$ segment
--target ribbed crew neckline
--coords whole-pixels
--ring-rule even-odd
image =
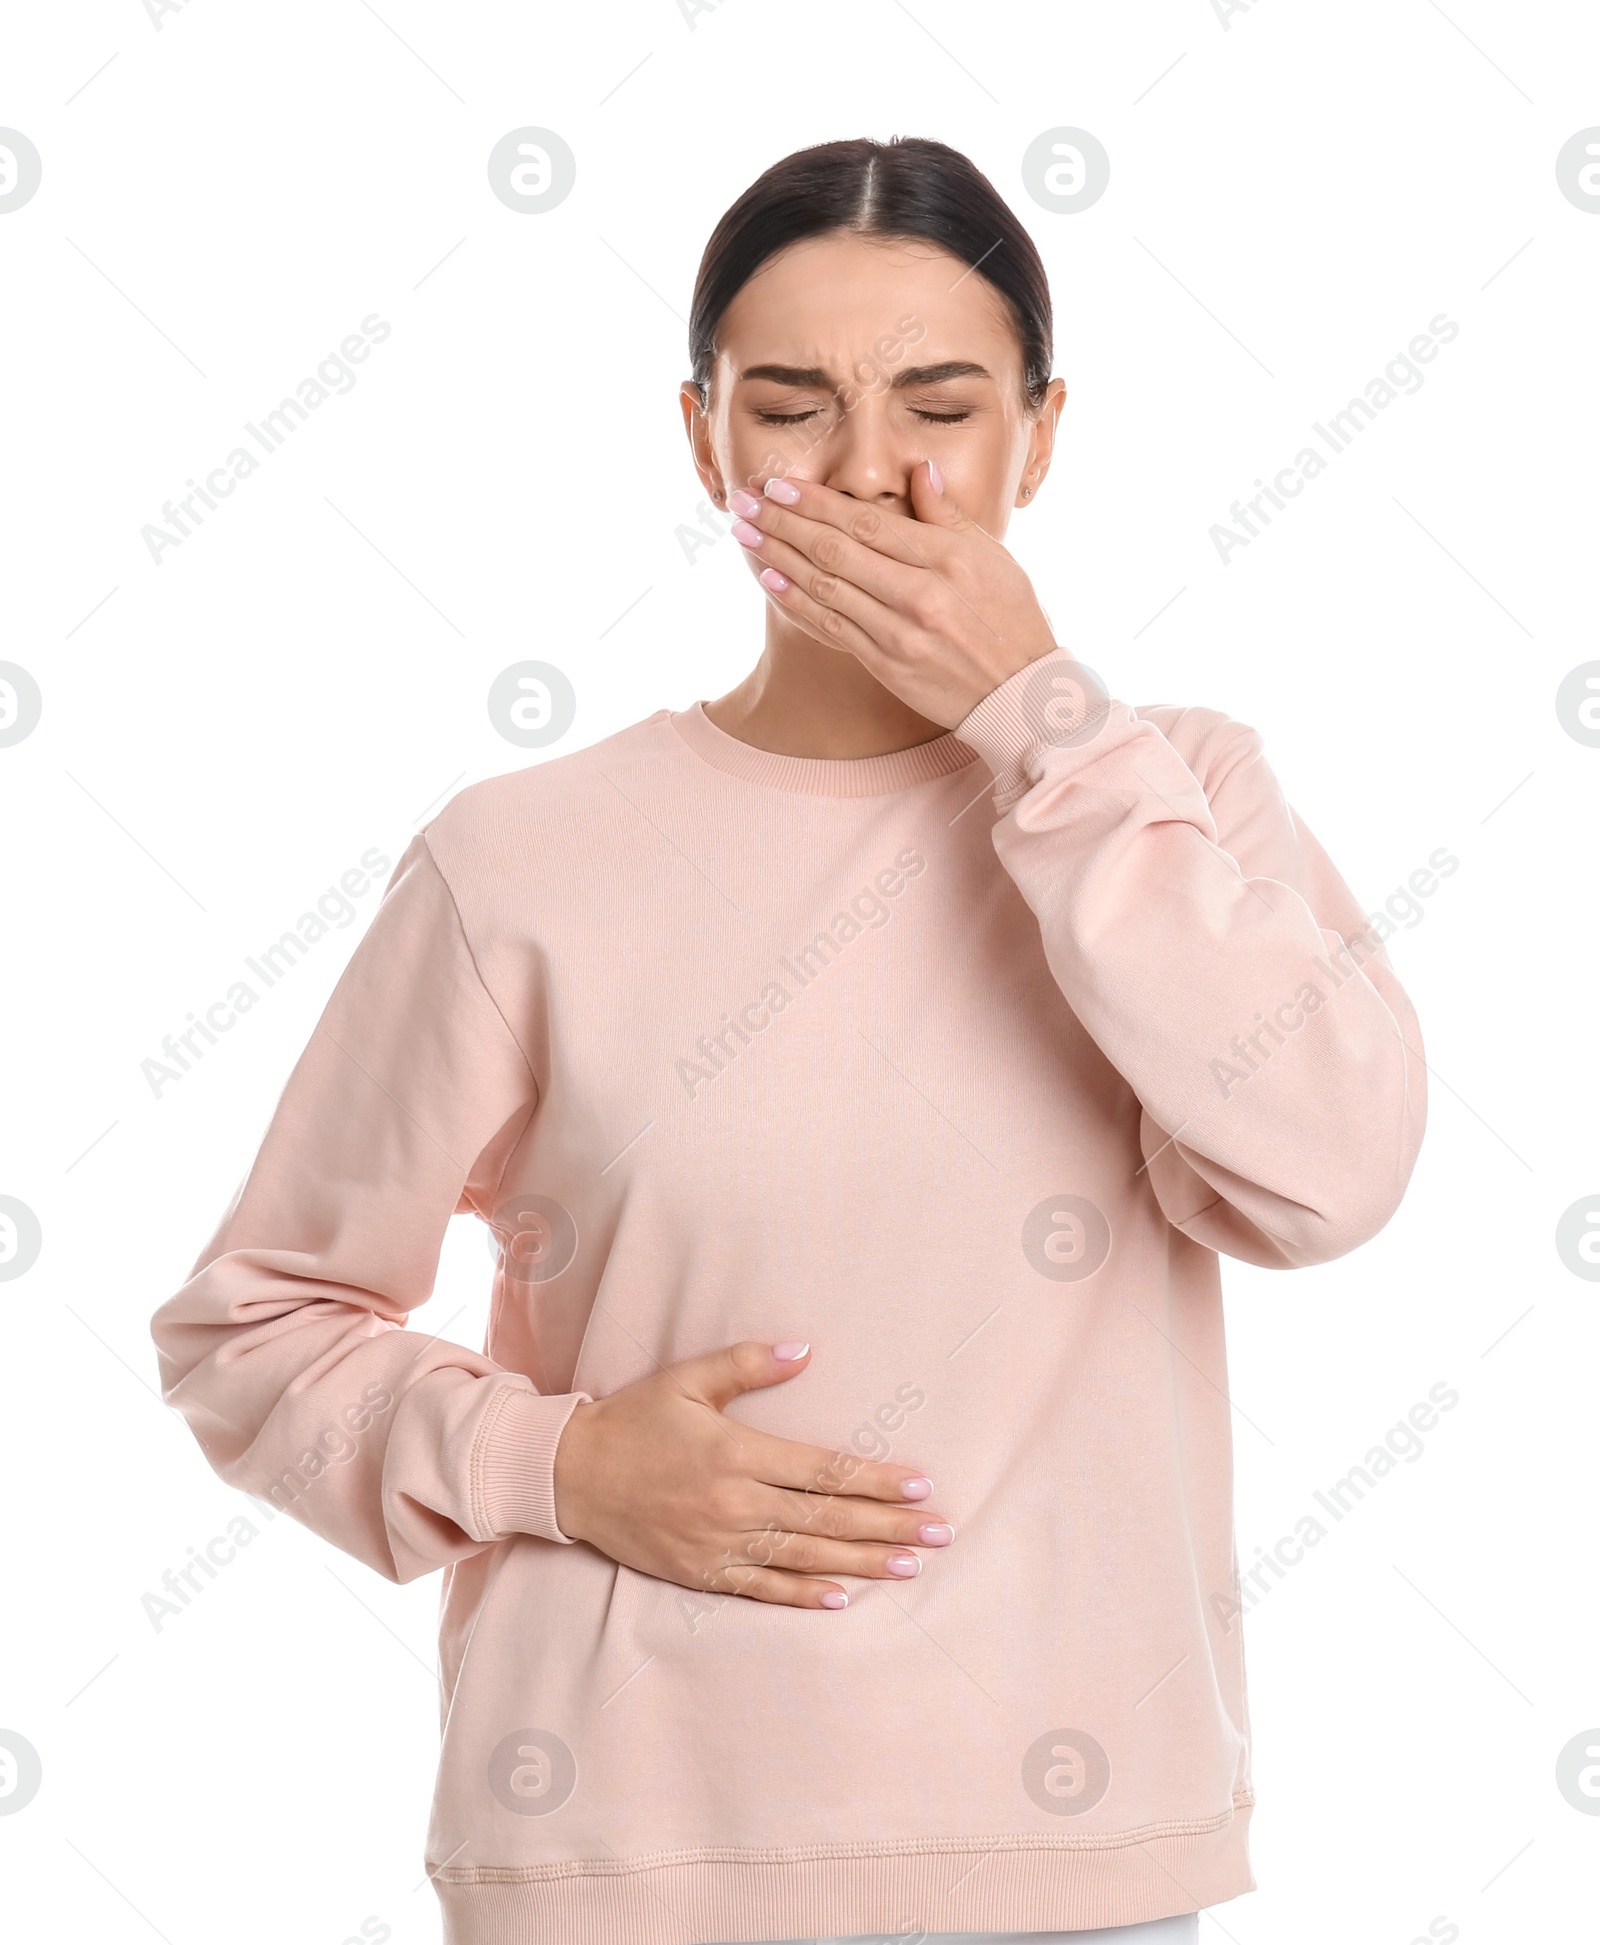
[[[951,732],[901,751],[855,759],[802,758],[763,750],[735,738],[712,723],[699,700],[682,711],[668,713],[671,724],[693,752],[711,766],[755,784],[786,791],[846,798],[886,794],[952,773],[976,761],[976,753]]]

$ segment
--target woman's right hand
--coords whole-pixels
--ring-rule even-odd
[[[680,1362],[572,1411],[557,1445],[554,1474],[557,1523],[563,1533],[640,1572],[699,1591],[726,1592],[785,1605],[843,1607],[849,1597],[828,1575],[903,1579],[922,1570],[917,1547],[949,1545],[954,1530],[926,1505],[932,1484],[912,1467],[879,1462],[771,1434],[724,1416],[726,1403],[742,1393],[786,1380],[806,1367],[809,1346],[745,1341]]]

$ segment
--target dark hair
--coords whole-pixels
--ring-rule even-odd
[[[870,236],[918,238],[935,243],[975,270],[1007,300],[1022,345],[1025,389],[1031,405],[1039,406],[1052,371],[1052,308],[1045,268],[1025,228],[988,180],[966,156],[939,141],[907,137],[882,143],[866,138],[828,143],[796,151],[768,168],[724,213],[707,243],[696,280],[689,325],[692,378],[707,399],[718,326],[731,301],[763,264],[790,245],[837,229]]]

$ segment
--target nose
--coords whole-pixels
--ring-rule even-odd
[[[852,403],[847,392],[845,405],[829,434],[823,454],[822,482],[838,491],[867,502],[906,507],[910,505],[910,475],[921,455],[908,452],[890,421],[887,396],[870,393],[857,394]]]

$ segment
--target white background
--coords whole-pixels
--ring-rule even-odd
[[[1558,193],[1557,150],[1600,117],[1600,19],[1581,7],[1261,0],[1221,21],[1211,0],[1114,7],[727,1],[687,22],[677,0],[614,0],[604,8],[194,0],[153,23],[142,0],[14,9],[0,34],[0,117],[40,149],[42,188],[1,222],[6,656],[41,684],[42,723],[0,758],[10,930],[1,1185],[44,1225],[38,1264],[0,1289],[7,1483],[0,1724],[40,1750],[44,1788],[0,1829],[8,1931],[19,1938],[339,1945],[373,1918],[405,1945],[440,1935],[421,1855],[436,1744],[435,1580],[399,1588],[223,1486],[158,1393],[148,1316],[184,1279],[248,1164],[281,1087],[378,894],[158,1099],[140,1067],[373,845],[390,858],[455,787],[536,760],[493,730],[485,693],[511,661],[554,661],[577,687],[578,720],[554,754],[733,685],[757,654],[762,609],[731,539],[685,557],[697,498],[675,404],[694,266],[715,217],[761,168],[800,144],[854,134],[927,133],[967,150],[1028,222],[1051,270],[1068,403],[1056,473],[1010,536],[1064,639],[1129,701],[1206,703],[1257,725],[1291,800],[1372,910],[1442,845],[1461,861],[1389,949],[1420,1011],[1434,1080],[1431,1126],[1409,1197],[1388,1229],[1349,1259],[1287,1276],[1226,1265],[1242,1561],[1277,1539],[1439,1382],[1461,1402],[1246,1618],[1256,1750],[1255,1892],[1206,1916],[1203,1940],[1406,1945],[1443,1916],[1470,1942],[1590,1938],[1600,1825],[1557,1791],[1557,1752],[1600,1722],[1593,1494],[1598,1290],[1557,1257],[1557,1219],[1600,1187],[1593,1123],[1597,751],[1562,730],[1555,689],[1595,646],[1595,327],[1600,219]],[[393,330],[337,396],[157,567],[139,533],[373,311]],[[1224,566],[1207,532],[1443,311],[1460,334],[1330,469]],[[1027,198],[1018,164],[1035,135],[1064,123],[1093,130],[1111,154],[1111,188],[1091,210],[1063,216]],[[577,154],[577,188],[557,210],[519,215],[490,195],[485,159],[505,132],[550,126]],[[482,1234],[458,1220],[422,1328],[481,1343],[490,1266]],[[159,1631],[141,1599],[244,1510],[263,1530]]]

